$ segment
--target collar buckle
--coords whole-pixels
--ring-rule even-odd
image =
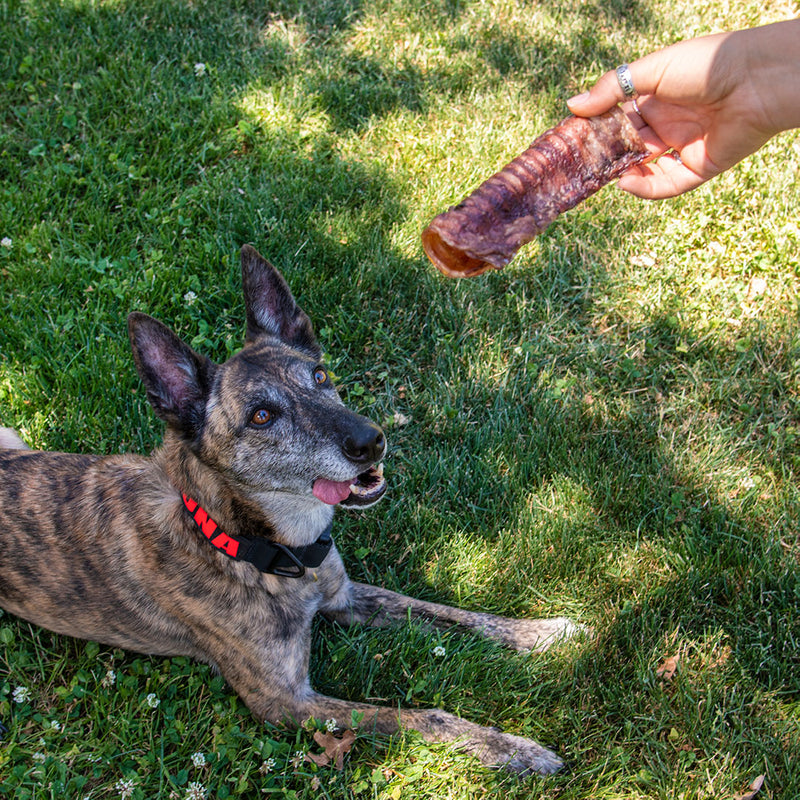
[[[272,564],[264,571],[280,577],[295,578],[301,578],[305,575],[306,567],[298,558],[296,554],[289,548],[277,542],[271,542],[272,547],[277,548],[277,552]],[[285,556],[291,562],[290,564],[282,563],[275,564],[276,561],[283,560],[280,556]]]

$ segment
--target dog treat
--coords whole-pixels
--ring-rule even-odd
[[[491,268],[501,269],[508,264],[520,247],[542,232],[563,212],[575,206],[648,156],[647,148],[621,108],[615,107],[603,115],[591,118],[569,117],[536,139],[531,146],[457,205],[436,217],[422,234],[423,247],[433,264],[448,277],[468,277],[478,275]]]

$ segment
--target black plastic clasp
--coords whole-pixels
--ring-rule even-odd
[[[285,556],[291,563],[287,565],[283,564],[272,566],[266,571],[280,577],[295,578],[301,578],[305,575],[306,567],[290,549],[280,543],[272,542],[271,545],[279,551],[272,563],[283,560],[281,556]]]

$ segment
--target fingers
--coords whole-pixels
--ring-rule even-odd
[[[630,99],[625,96],[614,69],[605,73],[590,90],[586,91],[567,100],[568,108],[577,116],[594,116],[609,110],[612,106]],[[638,95],[644,96],[653,94],[658,84],[658,76],[663,70],[664,62],[669,60],[670,47],[631,62],[628,66],[633,85]]]
[[[659,159],[628,171],[617,182],[617,187],[639,198],[653,200],[674,197],[696,188],[708,179],[696,173],[672,155],[666,155]]]
[[[567,104],[571,112],[577,116],[589,117],[598,115],[607,111],[615,105],[625,100],[625,96],[617,80],[616,72],[612,70],[604,74],[590,90],[569,99]],[[634,86],[636,85],[634,75]]]

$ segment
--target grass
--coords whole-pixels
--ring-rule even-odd
[[[147,451],[161,438],[129,356],[123,316],[135,308],[157,315],[210,356],[221,360],[239,347],[243,323],[236,251],[250,241],[280,267],[313,319],[346,400],[385,425],[391,441],[389,499],[364,516],[340,515],[336,540],[354,576],[432,599],[510,615],[568,614],[593,628],[597,636],[539,657],[522,657],[472,637],[421,630],[344,631],[320,625],[313,655],[313,680],[320,689],[353,698],[445,708],[555,747],[572,767],[558,777],[519,781],[409,733],[389,741],[361,735],[341,772],[295,759],[315,746],[308,730],[290,734],[255,724],[237,698],[205,667],[180,659],[151,659],[49,634],[7,615],[0,616],[0,717],[8,729],[0,746],[0,790],[15,798],[92,797],[184,798],[201,783],[210,797],[451,798],[478,797],[600,799],[732,798],[763,773],[765,797],[792,799],[800,794],[800,582],[798,578],[800,387],[798,315],[800,138],[785,133],[738,167],[685,198],[649,205],[608,189],[563,217],[502,272],[466,282],[447,282],[427,264],[418,241],[421,228],[566,113],[564,100],[614,65],[685,36],[781,19],[798,11],[791,2],[582,2],[525,4],[496,0],[287,0],[267,3],[158,0],[0,0],[0,237],[11,241],[0,248],[0,423],[19,428],[34,447],[96,452]],[[657,668],[676,655],[679,669],[669,680]]]

